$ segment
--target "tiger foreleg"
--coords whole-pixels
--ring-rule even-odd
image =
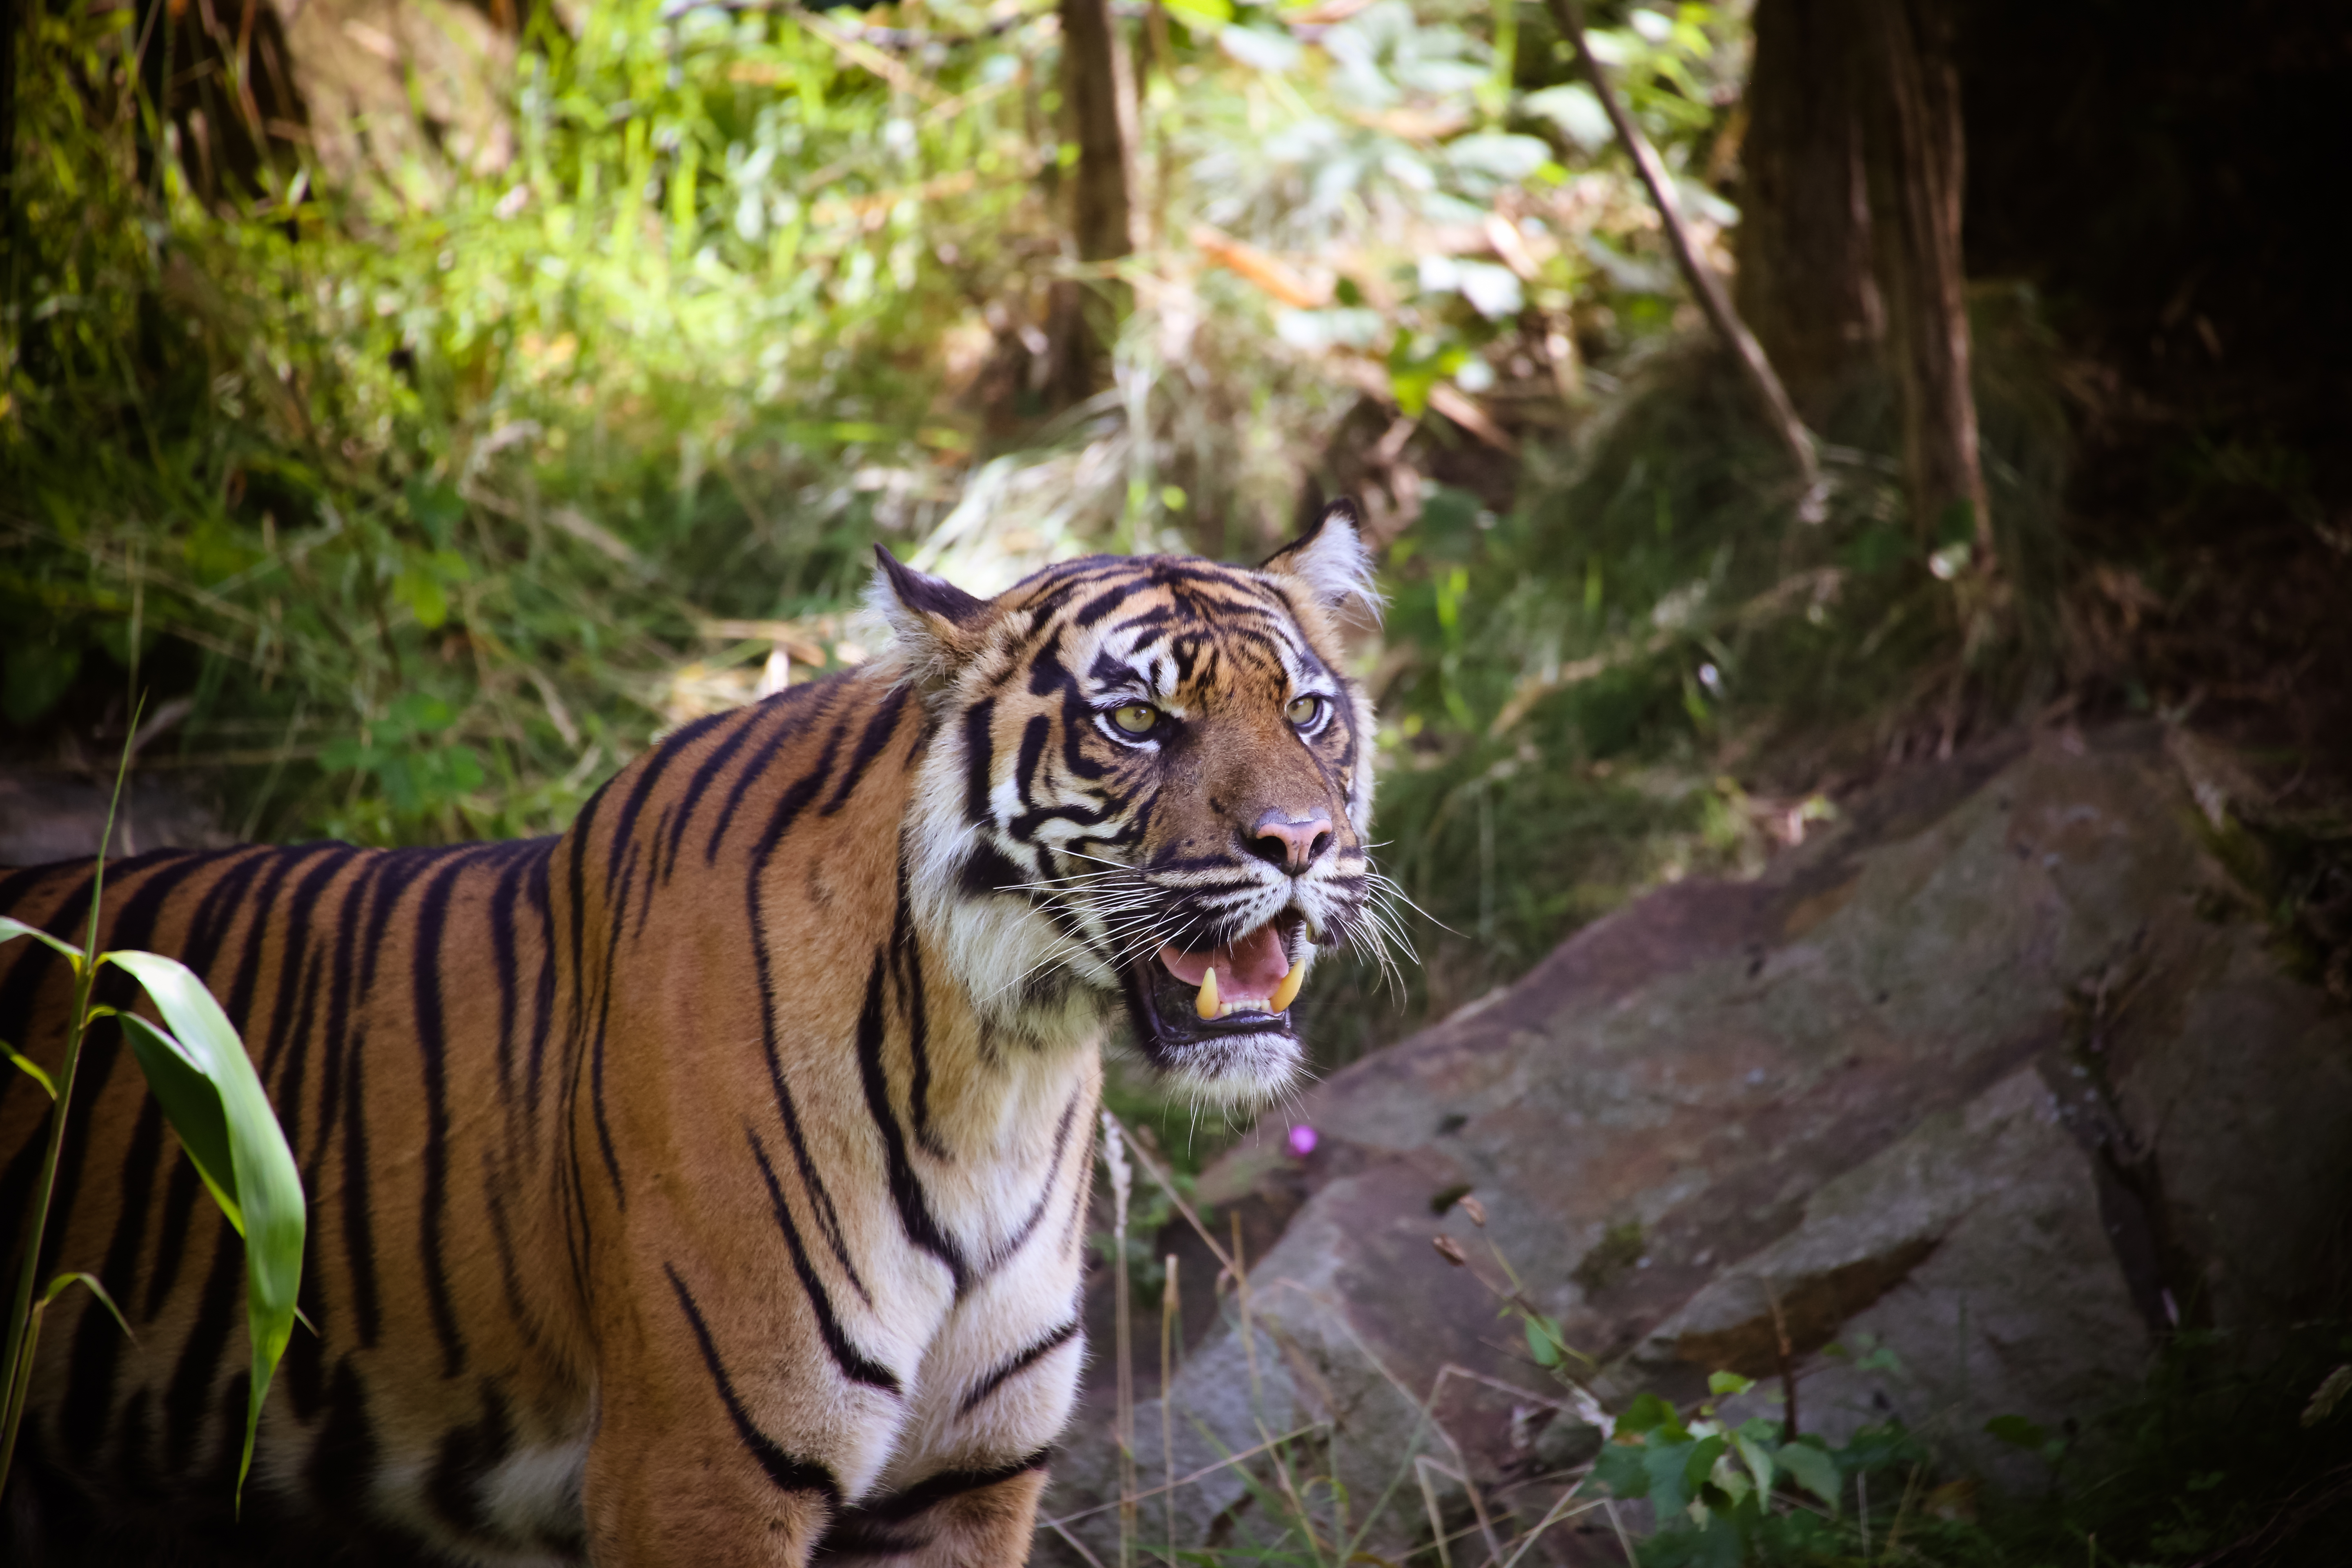
[[[1038,1505],[1047,1476],[1042,1454],[987,1472],[946,1472],[900,1492],[839,1511],[819,1544],[813,1562],[834,1568],[889,1563],[895,1568],[1015,1568],[1029,1559]]]

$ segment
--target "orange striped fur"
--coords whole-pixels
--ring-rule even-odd
[[[1047,1452],[1071,1408],[1083,1350],[1078,1296],[1105,1028],[1124,1020],[1139,1053],[1187,1092],[1254,1101],[1281,1091],[1300,1058],[1289,1014],[1260,1002],[1204,1020],[1174,965],[1305,965],[1318,946],[1373,940],[1369,705],[1342,673],[1329,613],[1363,586],[1362,552],[1347,508],[1258,570],[1166,557],[1068,562],[985,602],[887,561],[877,592],[898,640],[880,661],[682,728],[622,771],[557,838],[373,851],[336,844],[151,854],[108,869],[101,942],[175,954],[204,975],[243,1033],[295,1150],[312,1207],[299,1328],[267,1406],[241,1523],[229,1516],[245,1393],[242,1247],[202,1192],[110,1023],[90,1032],[41,1266],[97,1273],[131,1320],[135,1341],[79,1292],[49,1314],[0,1535],[8,1563],[184,1562],[1013,1564],[1025,1559]],[[0,1036],[47,1065],[61,1056],[68,968],[28,941],[0,951]],[[47,1101],[17,1074],[0,1083],[0,1203],[14,1270]],[[0,910],[78,938],[92,879],[87,861],[0,874]]]

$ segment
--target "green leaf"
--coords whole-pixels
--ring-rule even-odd
[[[448,612],[447,595],[439,581],[428,573],[413,569],[400,573],[393,584],[394,595],[408,606],[419,626],[427,631],[436,629],[446,623]]]
[[[1680,1430],[1673,1405],[1653,1393],[1644,1392],[1637,1396],[1617,1419],[1616,1429],[1619,1433],[1645,1434],[1662,1427],[1671,1427],[1679,1435]]]
[[[456,526],[465,516],[465,503],[456,489],[446,484],[431,483],[420,478],[412,478],[404,488],[410,512],[436,546],[446,547]]]
[[[238,1201],[229,1130],[221,1097],[209,1078],[173,1037],[135,1014],[113,1013],[128,1037],[136,1061],[194,1167],[227,1219],[242,1237],[246,1233],[245,1215]]]
[[[0,1041],[0,1048],[17,1068],[34,1079],[46,1092],[53,1102],[57,1097],[56,1086],[49,1076],[42,1068],[19,1053],[5,1041]]]
[[[1525,1333],[1531,1353],[1539,1365],[1549,1368],[1559,1366],[1561,1358],[1559,1343],[1548,1320],[1530,1315],[1524,1323]]]
[[[1740,1458],[1754,1479],[1759,1496],[1769,1500],[1773,1487],[1777,1468],[1770,1449],[1743,1428],[1734,1438],[1734,1445]]]
[[[1839,1508],[1843,1479],[1832,1457],[1823,1449],[1803,1440],[1784,1444],[1773,1457],[1775,1464],[1834,1511]]]
[[[1647,1496],[1650,1483],[1649,1474],[1644,1463],[1645,1450],[1640,1446],[1612,1441],[1603,1444],[1595,1459],[1588,1486],[1597,1483],[1607,1488],[1611,1495],[1622,1500]]]
[[[41,1304],[45,1306],[53,1301],[67,1289],[78,1282],[86,1286],[114,1318],[127,1337],[136,1343],[136,1335],[131,1329],[123,1312],[102,1283],[95,1275],[85,1272],[76,1271],[60,1274],[53,1279],[41,1298]]]
[[[1710,1374],[1707,1386],[1711,1394],[1721,1396],[1745,1394],[1754,1386],[1754,1381],[1732,1372],[1719,1370]]]
[[[219,1117],[227,1148],[228,1187],[247,1243],[247,1301],[251,1364],[247,1419],[238,1476],[238,1496],[251,1464],[257,1423],[271,1376],[289,1340],[308,1221],[299,1170],[260,1081],[231,1023],[197,976],[175,960],[148,952],[121,951],[105,958],[138,980],[162,1015],[169,1032],[123,1015],[124,1027],[188,1068],[214,1094],[209,1110],[184,1074],[163,1073],[190,1120],[158,1089],[158,1097],[193,1158],[197,1144],[215,1136],[211,1117]],[[219,1196],[224,1184],[207,1174],[207,1184]],[[143,1069],[150,1053],[138,1051]]]
[[[82,951],[40,929],[8,916],[0,915],[0,943],[20,936],[31,936],[63,955],[78,973],[82,960]]]
[[[1702,1441],[1686,1438],[1680,1441],[1653,1441],[1644,1447],[1644,1465],[1648,1473],[1653,1507],[1661,1521],[1685,1510],[1697,1479],[1703,1478],[1707,1465],[1698,1465],[1694,1476],[1692,1463],[1697,1451],[1712,1444],[1717,1453],[1722,1449],[1719,1437]]]

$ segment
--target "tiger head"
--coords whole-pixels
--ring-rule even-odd
[[[1373,792],[1371,703],[1343,668],[1335,618],[1352,603],[1378,609],[1353,505],[1340,500],[1305,535],[1253,569],[1181,556],[1091,557],[1055,564],[985,601],[881,555],[873,599],[894,630],[891,659],[929,708],[931,730],[904,832],[918,915],[993,1026],[1046,1045],[1090,1037],[1105,1016],[1123,1005],[1139,1053],[1180,1089],[1206,1100],[1261,1101],[1291,1083],[1303,1058],[1291,1007],[1316,953],[1346,943],[1376,950],[1385,933],[1366,847]]]

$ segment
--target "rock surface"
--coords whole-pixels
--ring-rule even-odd
[[[2269,934],[2207,852],[2200,806],[2158,727],[2021,740],[1885,785],[1754,883],[1673,885],[1582,931],[1496,1000],[1356,1064],[1309,1092],[1297,1113],[1320,1137],[1301,1161],[1270,1125],[1203,1177],[1203,1200],[1239,1205],[1278,1242],[1249,1268],[1257,1352],[1255,1410],[1234,1298],[1172,1382],[1173,1472],[1181,1478],[1299,1426],[1330,1422],[1321,1468],[1344,1479],[1357,1519],[1399,1479],[1375,1545],[1425,1531],[1416,1456],[1464,1462],[1485,1485],[1588,1453],[1594,1435],[1556,1406],[1559,1394],[1488,1291],[1507,1258],[1529,1298],[1595,1365],[1590,1386],[1612,1409],[1643,1388],[1688,1400],[1717,1367],[1769,1377],[1790,1341],[1804,1428],[1832,1436],[1897,1414],[1950,1464],[2006,1484],[2032,1484],[2039,1463],[1983,1435],[1988,1418],[2014,1413],[2055,1428],[2126,1395],[2175,1325],[2222,1328],[2254,1354],[2265,1331],[2327,1304],[2342,1286],[2352,1194],[2352,1016],[2321,992],[2281,974]],[[1046,1515],[1073,1516],[1117,1495],[1114,1453],[1097,1410],[1059,1458]],[[1174,1493],[1179,1546],[1230,1532],[1263,1506],[1231,1467]],[[1152,1398],[1136,1415],[1139,1484],[1162,1484],[1162,1410]],[[1108,1563],[1117,1549],[1116,1510],[1074,1519],[1064,1528]],[[1139,1510],[1142,1540],[1164,1541],[1171,1521],[1156,1497]],[[1471,1268],[1448,1266],[1431,1243],[1442,1232],[1469,1251]],[[1039,1561],[1079,1560],[1052,1529],[1040,1531]],[[1483,1234],[1458,1206],[1436,1213],[1465,1188],[1484,1205]]]

